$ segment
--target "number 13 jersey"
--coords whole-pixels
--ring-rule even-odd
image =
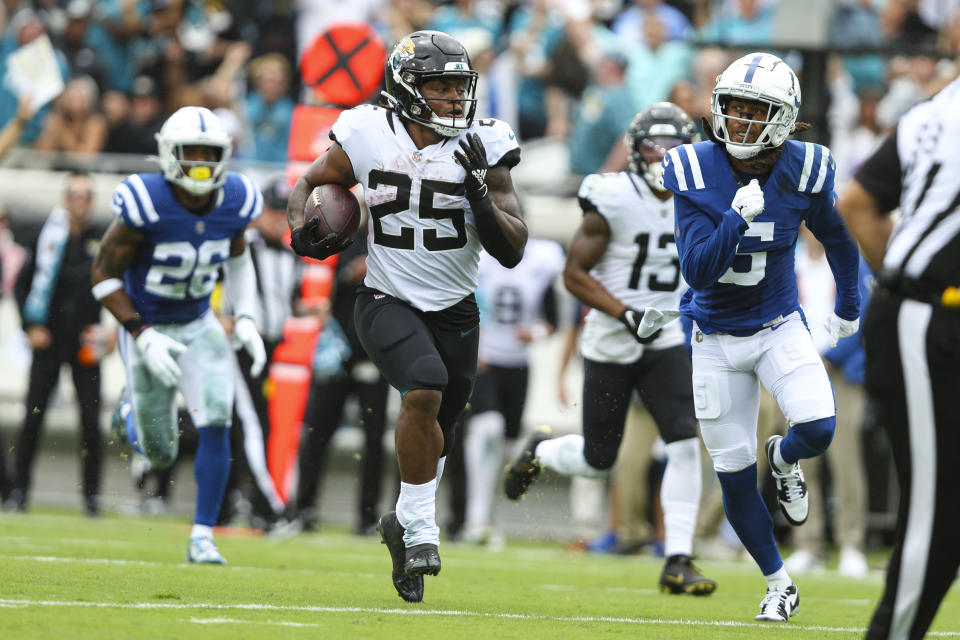
[[[644,180],[631,172],[588,175],[577,193],[583,211],[595,211],[605,219],[610,231],[607,249],[589,273],[613,296],[628,305],[637,308],[677,309],[686,284],[682,279],[674,238],[674,216],[672,199],[662,201],[654,195]],[[645,346],[636,342],[619,320],[593,308],[585,318],[581,350],[584,357],[599,362],[632,363],[641,357]],[[669,348],[683,343],[681,323],[675,322],[665,326],[659,337],[645,347],[655,349]]]
[[[344,149],[352,164],[355,177],[363,186],[365,200],[370,210],[366,285],[403,300],[422,311],[436,311],[452,306],[476,290],[479,258],[481,246],[472,211],[464,193],[465,171],[453,158],[467,132],[478,134],[484,145],[489,167],[501,165],[511,168],[519,162],[519,145],[509,125],[496,119],[477,120],[464,132],[418,150],[398,116],[389,110],[370,105],[361,105],[340,114],[331,131],[331,137]]]

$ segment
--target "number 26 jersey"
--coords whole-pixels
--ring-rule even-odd
[[[398,116],[389,110],[370,105],[362,105],[340,113],[330,135],[344,149],[352,164],[355,177],[363,186],[365,200],[370,210],[366,285],[403,300],[422,311],[436,311],[450,307],[476,290],[481,245],[470,206],[464,194],[465,171],[453,158],[467,132],[478,134],[483,142],[489,167],[501,165],[511,168],[519,162],[519,145],[509,125],[496,119],[478,119],[464,132],[420,149],[416,147]]]

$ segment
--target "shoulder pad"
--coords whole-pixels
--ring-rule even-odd
[[[502,165],[510,170],[520,162],[520,150],[516,135],[509,124],[501,120],[493,118],[475,119],[468,131],[479,135],[486,151],[488,163],[491,167]]]
[[[261,215],[263,207],[263,198],[260,189],[245,175],[235,172],[229,172],[223,188],[224,192],[225,204],[229,204],[236,208],[239,216],[249,222],[254,220]]]
[[[157,179],[163,180],[161,174],[132,174],[123,180],[114,190],[111,205],[114,215],[126,225],[135,228],[140,228],[158,221],[159,217],[149,185],[153,186]]]
[[[789,140],[787,151],[792,162],[791,170],[798,171],[797,191],[813,194],[832,191],[834,187],[836,164],[831,152],[827,147],[811,142],[802,142]]]
[[[675,193],[703,189],[707,186],[704,179],[705,169],[711,166],[711,155],[716,146],[713,142],[706,141],[693,144],[685,144],[670,149],[665,156],[663,161],[664,171],[663,175],[664,185],[667,189]]]

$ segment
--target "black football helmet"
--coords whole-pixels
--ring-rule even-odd
[[[473,68],[465,48],[453,37],[442,31],[416,31],[400,40],[387,58],[385,66],[385,90],[382,94],[388,105],[402,117],[430,128],[445,137],[454,136],[471,125],[475,114],[477,101],[475,97],[478,74]],[[463,115],[458,117],[440,117],[420,92],[420,88],[424,83],[438,78],[463,78],[466,84],[464,98],[456,100],[464,103]]]
[[[659,102],[651,105],[635,115],[624,137],[624,142],[630,151],[629,162],[630,171],[642,176],[650,187],[658,191],[665,191],[662,179],[662,159],[668,150],[678,145],[699,141],[695,125],[689,117],[682,109],[670,102]]]

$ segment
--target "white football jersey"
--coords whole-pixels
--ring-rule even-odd
[[[508,124],[494,119],[475,119],[471,127],[458,135],[418,150],[398,116],[388,110],[370,105],[362,105],[341,113],[332,129],[332,135],[349,157],[356,177],[363,186],[365,200],[370,210],[366,285],[403,300],[424,312],[448,308],[476,290],[481,245],[470,206],[464,194],[465,170],[455,162],[454,153],[467,132],[478,134],[484,145],[489,166],[503,164],[509,168],[519,163],[519,148],[516,137]]]
[[[481,255],[479,266],[479,286],[478,295],[481,309],[480,358],[494,365],[506,367],[519,367],[528,363],[528,343],[517,338],[514,330],[519,326],[531,326],[537,322],[542,314],[542,303],[547,292],[563,269],[565,260],[563,250],[557,242],[539,239],[529,239],[521,262],[512,269],[505,268],[494,258],[484,251]]]
[[[577,194],[583,206],[597,211],[606,221],[611,231],[606,251],[589,273],[615,297],[630,306],[637,308],[677,309],[682,295],[687,286],[681,275],[674,235],[674,212],[672,198],[664,201],[656,197],[643,179],[630,172],[587,175]],[[647,346],[638,343],[618,319],[594,309],[586,315],[580,350],[585,358],[601,362],[629,363],[641,358],[644,347],[661,349],[683,344],[683,334],[680,322],[674,322],[664,327],[659,337]]]

